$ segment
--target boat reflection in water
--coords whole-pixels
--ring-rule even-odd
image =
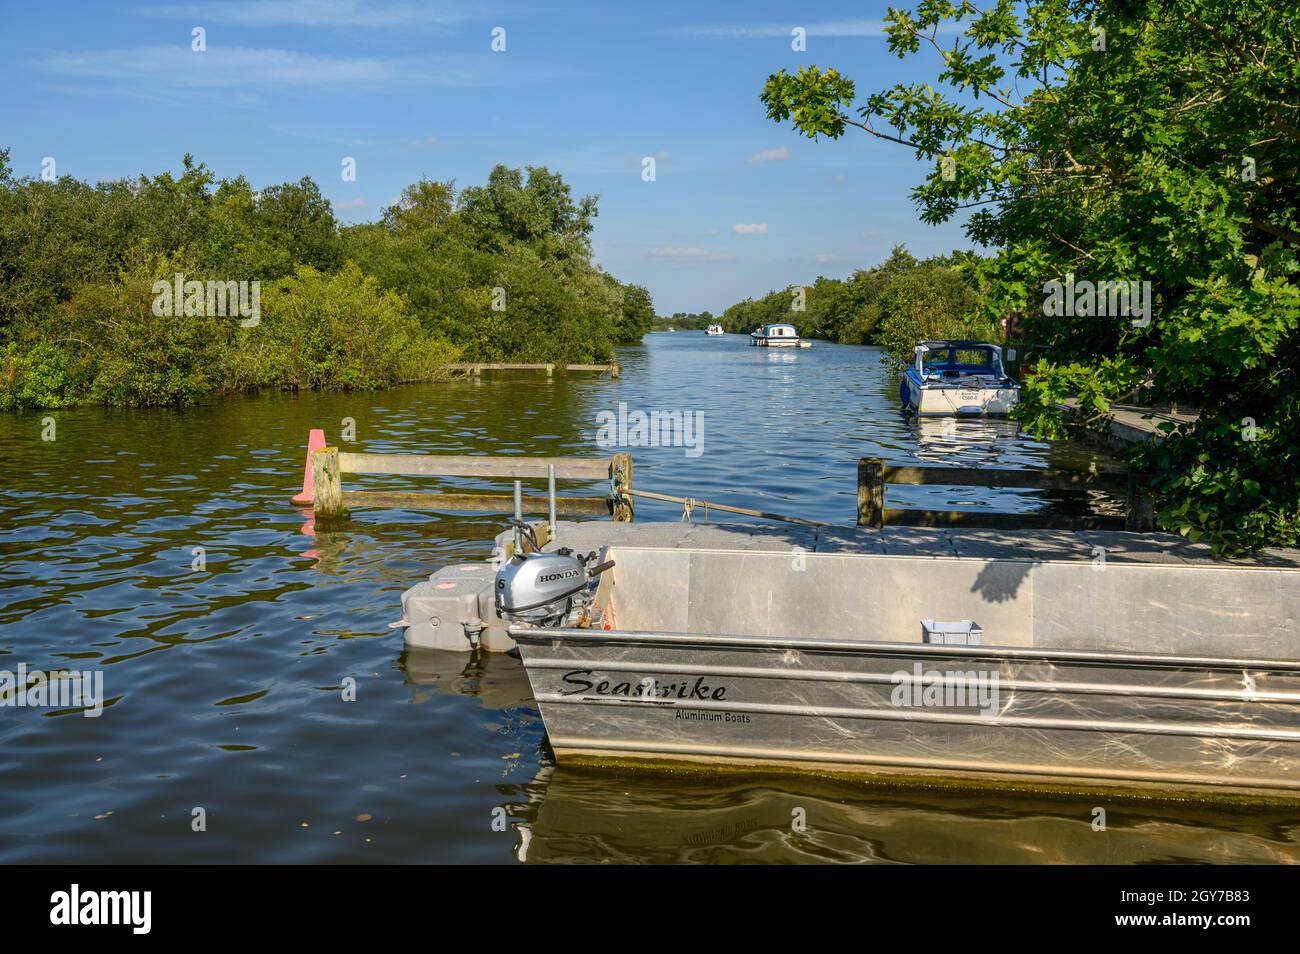
[[[521,708],[536,710],[529,681],[522,665],[515,656],[493,653],[469,653],[406,647],[398,662],[407,684],[416,687],[411,701],[420,703],[437,694],[476,697],[484,709],[499,711],[511,711]]]
[[[909,425],[916,442],[910,453],[919,461],[931,465],[965,468],[1025,469],[1024,446],[1038,443],[1022,432],[1017,421],[996,417],[921,417],[909,414]],[[1060,514],[1121,514],[1120,503],[1097,491],[1089,491],[1086,495],[1052,490],[1033,490],[960,486],[945,488],[935,485],[904,486],[890,489],[905,506],[938,509],[983,508],[995,511],[1026,512],[1043,509]],[[1043,450],[1052,453],[1051,466],[1069,470],[1087,470],[1093,460],[1111,463],[1104,455],[1089,456],[1090,452],[1078,448],[1053,447],[1047,442],[1040,442]]]
[[[982,466],[986,467],[1017,466],[1011,449],[1020,434],[1019,423],[1005,418],[983,417],[913,417],[910,422],[917,442],[912,453],[920,460],[942,466]]]
[[[499,748],[520,754],[508,780],[495,783],[506,827],[501,849],[525,863],[821,862],[826,863],[1151,863],[1155,862],[1300,863],[1300,819],[1293,810],[1111,800],[1099,795],[1050,797],[1012,792],[935,791],[795,774],[711,774],[632,772],[614,767],[557,766],[544,739],[525,669],[515,656],[407,650],[398,661],[418,703],[437,695],[474,697],[498,728],[484,731]]]
[[[951,864],[977,861],[984,864],[1213,862],[1218,863],[1300,863],[1300,820],[1293,811],[1257,809],[1233,812],[1169,803],[1108,802],[1095,796],[1055,798],[885,789],[802,776],[658,776],[547,765],[506,806],[518,835],[514,857],[523,862],[686,863],[786,862]]]

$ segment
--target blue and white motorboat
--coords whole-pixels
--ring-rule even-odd
[[[900,398],[905,408],[920,416],[1006,416],[1019,400],[1021,385],[1009,376],[1003,368],[1001,348],[996,344],[972,341],[927,341],[916,344],[914,365],[908,368],[900,383]]]

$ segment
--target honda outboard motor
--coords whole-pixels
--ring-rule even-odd
[[[597,557],[596,552],[581,557],[566,547],[550,553],[534,551],[525,553],[518,547],[513,557],[495,576],[495,603],[499,615],[509,622],[524,622],[536,625],[577,625],[579,618],[588,613],[598,585],[597,576],[614,566],[613,560],[590,567]]]

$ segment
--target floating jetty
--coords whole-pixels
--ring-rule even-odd
[[[620,377],[621,367],[616,361],[608,363],[572,363],[566,364],[544,363],[452,363],[444,366],[450,371],[465,373],[478,378],[484,371],[545,371],[548,378],[552,377],[557,369],[570,372],[581,371],[607,373],[614,378]]]

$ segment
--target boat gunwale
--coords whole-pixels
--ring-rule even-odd
[[[1135,683],[1092,683],[1043,680],[1005,679],[998,676],[998,688],[1018,692],[1111,696],[1137,696],[1145,698],[1300,705],[1300,692],[1277,691],[1209,689],[1193,687],[1153,686]],[[786,669],[711,664],[674,664],[663,668],[677,674],[782,679],[798,682],[817,682],[872,685],[895,684],[894,674],[882,672],[865,673],[833,670]],[[591,660],[594,666],[604,672],[640,672],[658,665],[655,661],[629,662],[618,660]],[[533,660],[526,665],[540,669],[571,669],[575,658]],[[946,688],[950,683],[948,673],[938,683]]]
[[[792,636],[751,636],[739,634],[705,634],[626,630],[599,630],[564,627],[538,627],[510,624],[508,634],[517,641],[536,643],[556,640],[575,643],[608,642],[673,646],[724,647],[779,650],[791,649],[867,655],[912,655],[967,659],[994,658],[1097,663],[1106,666],[1240,670],[1264,670],[1300,672],[1300,660],[1256,659],[1131,653],[1106,650],[1075,650],[1009,646],[973,646],[858,640],[831,640]]]
[[[800,555],[805,560],[840,559],[969,562],[1028,564],[1034,566],[1078,566],[1084,563],[1093,563],[1094,558],[1081,556],[1066,558],[1056,554],[1035,554],[1027,550],[1022,554],[1002,554],[991,556],[955,553],[888,553],[864,551],[812,551]],[[1124,551],[1117,551],[1107,562],[1107,571],[1167,570],[1173,567],[1201,572],[1259,571],[1300,573],[1300,564],[1272,564],[1261,562],[1164,562],[1125,558]],[[612,553],[621,550],[650,551],[675,551],[693,553],[723,553],[749,555],[779,553],[784,551],[768,550],[753,550],[735,546],[700,543],[685,546],[675,542],[659,543],[612,539],[607,545]],[[990,532],[988,528],[927,528],[890,526],[884,529],[942,530],[963,534],[974,534]],[[881,529],[855,526],[824,525],[818,529],[829,531],[842,529],[852,532],[866,531],[879,534]],[[954,416],[932,412],[916,416]],[[926,470],[939,470],[943,467],[927,467]],[[1091,531],[1064,531],[1071,534]],[[928,486],[962,486],[935,484]],[[1141,533],[1131,533],[1135,537],[1142,537]],[[1129,533],[1125,531],[1109,531],[1113,533]]]
[[[1000,379],[999,383],[984,383],[983,381],[976,383],[943,380],[937,381],[921,377],[914,369],[908,368],[903,375],[916,384],[923,390],[932,391],[945,390],[1022,391],[1024,386],[1008,377]]]

